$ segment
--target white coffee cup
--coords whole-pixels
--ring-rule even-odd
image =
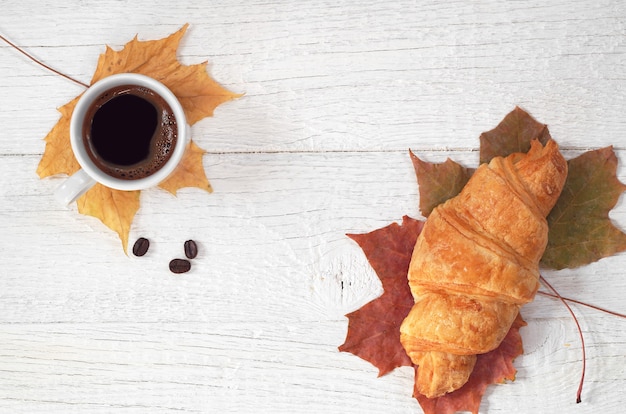
[[[72,151],[81,168],[61,184],[55,192],[55,198],[65,205],[73,202],[97,183],[113,189],[126,191],[141,190],[156,186],[167,178],[177,167],[183,156],[190,138],[190,129],[187,123],[184,111],[176,96],[162,83],[145,75],[130,73],[123,73],[109,76],[95,83],[86,90],[77,103],[72,114],[70,122],[70,140]],[[106,91],[122,85],[136,85],[150,89],[162,97],[170,107],[176,120],[177,130],[177,138],[170,157],[160,169],[145,177],[134,179],[125,179],[113,177],[102,170],[92,161],[85,147],[83,136],[83,125],[88,111],[96,99]]]

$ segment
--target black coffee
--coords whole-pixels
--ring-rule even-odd
[[[159,170],[170,158],[177,141],[177,124],[172,110],[165,100],[149,88],[135,85],[123,85],[107,90],[98,97],[87,111],[83,125],[83,140],[89,156],[97,167],[112,177],[131,180],[147,177]]]

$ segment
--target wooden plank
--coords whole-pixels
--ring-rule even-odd
[[[57,204],[51,195],[61,178],[41,180],[34,174],[45,145],[42,140],[58,119],[57,108],[81,92],[82,88],[42,69],[4,44],[0,44],[0,237],[0,411],[15,413],[200,413],[204,412],[335,413],[422,412],[412,395],[413,372],[407,366],[379,379],[374,366],[336,348],[346,339],[347,314],[380,295],[381,285],[357,245],[344,234],[368,232],[408,216],[419,217],[417,186],[407,149],[434,163],[449,157],[468,166],[476,166],[479,134],[494,127],[517,104],[548,125],[569,159],[587,148],[615,145],[619,161],[626,160],[623,26],[626,4],[609,0],[548,3],[535,0],[516,2],[361,1],[335,5],[324,1],[202,2],[5,0],[0,18],[1,32],[44,62],[86,82],[106,44],[118,49],[136,35],[144,40],[161,38],[191,23],[177,56],[187,65],[209,60],[209,73],[225,87],[246,94],[192,127],[194,140],[209,152],[203,160],[215,193],[185,188],[176,198],[156,188],[145,192],[129,238],[148,237],[153,243],[146,257],[124,256],[118,237],[94,219]],[[521,330],[526,354],[517,359],[517,382],[488,388],[480,412],[533,412],[622,413],[626,338],[622,320],[576,305],[587,343],[588,369],[582,405],[573,404],[580,368],[580,343],[571,318],[559,302],[540,296],[522,310],[529,325]],[[624,313],[624,253],[578,269],[543,273],[563,294]],[[166,268],[170,259],[183,256],[183,242],[195,238],[201,249],[188,274],[174,275]],[[626,228],[626,213],[621,199],[611,217],[620,228]],[[626,183],[626,169],[620,161],[617,176]]]
[[[178,54],[186,65],[210,60],[210,72],[219,82],[246,96],[218,110],[215,117],[196,125],[193,136],[204,138],[213,152],[252,151],[386,150],[476,148],[478,134],[495,126],[516,104],[525,108],[538,119],[550,125],[554,136],[569,148],[619,144],[626,128],[622,110],[626,103],[623,92],[624,49],[621,45],[621,19],[626,12],[621,4],[602,6],[586,1],[553,5],[531,0],[522,6],[489,1],[439,6],[437,2],[352,3],[342,9],[318,1],[301,8],[285,3],[254,3],[242,8],[231,2],[216,3],[214,7],[167,3],[168,17],[142,12],[143,7],[103,1],[76,8],[60,8],[46,1],[50,14],[32,15],[31,30],[24,30],[22,19],[2,19],[4,33],[49,64],[87,82],[91,78],[97,58],[107,44],[118,49],[137,34],[141,39],[156,39],[168,35],[188,21],[192,24]],[[1,101],[2,148],[5,153],[41,153],[42,139],[59,117],[54,110],[81,92],[81,88],[38,67],[4,45],[0,73],[11,99]],[[9,2],[7,17],[24,9],[22,2]],[[63,15],[62,26],[53,16]],[[118,19],[121,12],[133,18]],[[24,132],[28,139],[15,141]]]

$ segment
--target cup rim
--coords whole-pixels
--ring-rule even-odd
[[[80,97],[73,111],[70,121],[70,142],[73,153],[81,168],[95,181],[113,189],[129,191],[146,189],[157,185],[166,179],[178,165],[186,149],[188,138],[188,127],[184,111],[178,99],[171,90],[158,80],[145,75],[134,73],[121,73],[108,76],[92,84]],[[143,86],[151,89],[161,96],[170,105],[177,122],[177,141],[171,156],[163,166],[152,175],[134,180],[120,179],[109,175],[98,168],[88,155],[84,148],[82,135],[83,131],[83,117],[95,98],[107,89],[127,84]]]

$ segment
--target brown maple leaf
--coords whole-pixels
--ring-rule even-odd
[[[419,201],[420,211],[424,217],[428,217],[432,211],[436,206],[457,195],[465,185],[475,170],[466,168],[455,162],[449,158],[443,163],[431,163],[422,160],[410,151],[410,155],[417,177],[420,196]]]
[[[504,119],[495,128],[480,135],[480,163],[487,163],[493,158],[497,156],[505,157],[515,152],[525,153],[529,151],[531,141],[537,139],[544,145],[551,137],[546,125],[538,122],[525,111],[517,106],[513,111],[506,115]]]
[[[212,114],[215,108],[222,103],[241,96],[224,89],[207,74],[207,62],[194,65],[183,65],[177,59],[176,54],[180,41],[189,25],[184,25],[181,29],[164,39],[147,41],[139,41],[136,37],[125,45],[121,51],[115,51],[107,46],[106,50],[100,57],[91,83],[113,74],[130,72],[143,74],[158,80],[167,86],[180,101],[190,125]],[[136,212],[139,208],[139,192],[132,192],[128,194],[96,184],[77,201],[80,213],[95,216],[119,235],[124,251],[127,251],[129,230]],[[42,178],[59,174],[70,175],[77,171],[80,167],[73,155],[69,141],[69,126],[71,115],[80,96],[60,108],[61,118],[45,138],[46,144],[45,150],[37,169],[38,175]],[[179,166],[160,186],[173,194],[182,187],[197,187],[210,192],[212,191],[203,167],[202,160],[203,150],[191,142]]]

